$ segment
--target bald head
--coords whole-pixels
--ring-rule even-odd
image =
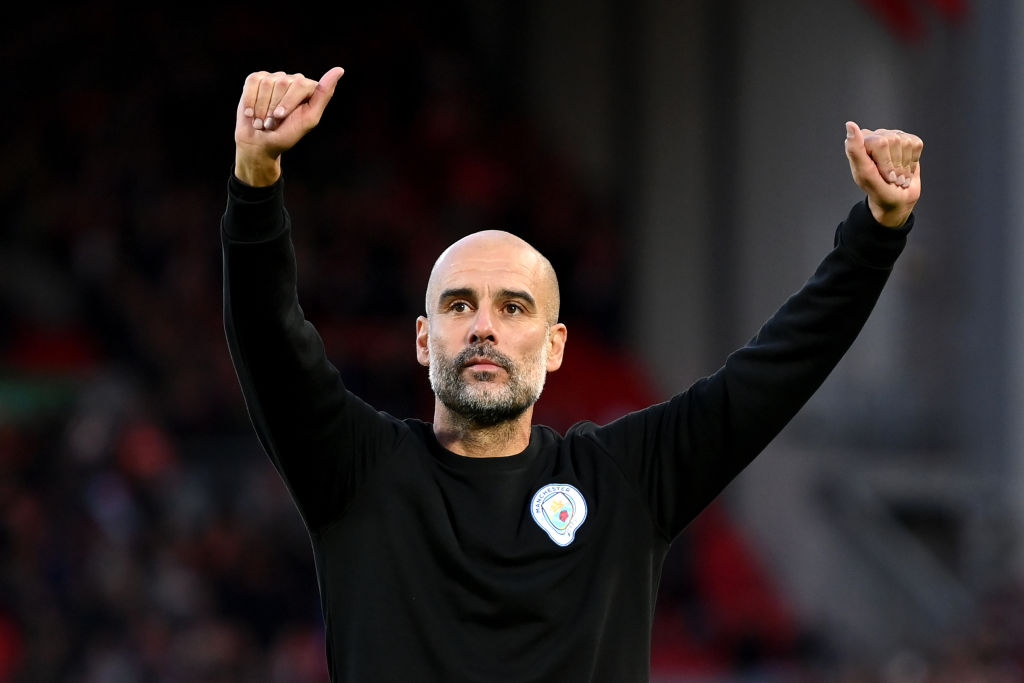
[[[535,299],[549,325],[558,322],[560,303],[559,288],[555,271],[549,260],[526,241],[508,232],[499,230],[484,230],[466,236],[452,244],[439,256],[432,269],[426,291],[425,305],[428,316],[435,310],[444,292],[454,289],[467,289],[490,286],[509,291],[526,293]]]

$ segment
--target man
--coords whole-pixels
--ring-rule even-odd
[[[328,666],[333,681],[648,681],[650,630],[662,563],[672,540],[774,438],[827,376],[860,331],[903,247],[920,191],[920,138],[898,131],[865,131],[848,122],[846,147],[853,178],[867,195],[840,225],[834,247],[810,280],[719,370],[670,400],[601,426],[582,421],[563,435],[531,421],[547,373],[560,367],[568,332],[558,320],[558,282],[549,262],[528,244],[508,233],[484,230],[459,240],[439,256],[427,283],[424,315],[417,320],[415,349],[436,395],[433,423],[381,414],[348,392],[297,301],[295,257],[282,193],[281,156],[318,123],[343,72],[336,66],[316,82],[299,74],[255,72],[246,79],[236,116],[236,154],[222,226],[225,270],[225,324],[231,352],[254,427],[302,515],[312,540],[327,635]]]

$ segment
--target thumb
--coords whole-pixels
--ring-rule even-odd
[[[855,182],[864,189],[878,185],[879,181],[884,182],[879,173],[875,162],[869,154],[865,145],[864,132],[855,121],[846,121],[846,130],[845,149],[850,165],[851,172]]]
[[[334,94],[338,81],[344,73],[344,69],[338,66],[336,66],[327,71],[318,82],[314,92],[310,97],[309,102],[310,108],[314,110],[318,115],[321,114]]]
[[[853,121],[847,121],[845,124],[847,135],[847,140],[852,141],[858,141],[863,142],[863,134],[858,124]]]
[[[865,147],[863,132],[857,123],[853,121],[847,121],[845,125],[846,129],[845,150],[851,165],[851,169],[856,174],[858,168],[863,169],[867,168],[867,165],[874,165],[869,156]]]

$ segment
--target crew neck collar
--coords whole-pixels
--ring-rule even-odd
[[[531,434],[529,443],[525,449],[518,453],[506,456],[490,457],[476,457],[464,456],[453,452],[442,446],[437,439],[431,423],[421,421],[417,421],[417,427],[421,431],[423,440],[434,457],[443,464],[451,468],[469,471],[506,471],[518,469],[526,466],[533,460],[540,441],[543,437],[541,432],[536,425],[531,427]]]

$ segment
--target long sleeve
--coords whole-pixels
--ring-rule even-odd
[[[338,516],[380,451],[380,444],[395,439],[395,425],[346,390],[338,371],[329,360],[322,341],[312,324],[305,319],[297,294],[297,269],[289,215],[284,205],[282,180],[267,188],[248,187],[232,176],[229,181],[227,205],[221,223],[224,276],[224,325],[229,349],[253,426],[263,446],[286,483],[306,523],[312,530]]]
[[[895,262],[904,247],[914,218],[902,229],[887,228],[875,222],[865,202],[859,202],[837,229],[834,247],[803,287],[789,298],[745,346],[731,354],[720,369],[664,403],[631,414],[597,431],[626,477],[632,480],[649,502],[653,519],[667,539],[674,538],[791,420],[824,381],[855,340],[874,307]]]

